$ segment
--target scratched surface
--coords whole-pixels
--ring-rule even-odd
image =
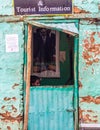
[[[24,40],[23,31],[23,23],[0,23],[0,76],[1,74],[0,79],[0,130],[21,130],[23,125],[23,59],[24,47],[24,43],[23,38]],[[5,38],[6,34],[18,34],[18,41],[19,51],[17,52],[6,52],[6,47]]]
[[[87,24],[87,23],[82,22],[80,26],[80,35],[79,44],[80,42],[79,49],[79,85],[80,89],[79,92],[80,100],[79,98],[80,104],[79,112],[80,116],[80,122],[83,123],[100,123],[100,79],[99,81],[100,73],[100,25],[96,25],[92,23],[88,23],[88,27]]]

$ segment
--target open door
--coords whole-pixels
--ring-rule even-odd
[[[69,60],[69,67],[67,70],[64,66],[64,68],[63,72],[68,71],[66,72],[70,72],[69,77],[66,77],[67,74],[64,75],[60,73],[59,77],[55,78],[51,77],[50,78],[42,77],[43,81],[41,86],[32,86],[30,87],[30,91],[26,92],[26,96],[27,98],[30,92],[30,99],[28,98],[29,102],[29,111],[27,115],[28,108],[25,114],[25,117],[28,117],[28,130],[73,130],[77,130],[78,122],[78,85],[77,80],[78,76],[77,75],[78,71],[77,66],[77,61],[78,41],[77,39],[78,35],[78,28],[77,30],[78,25],[78,21],[67,21],[63,23],[63,19],[62,22],[58,23],[54,23],[49,21],[49,23],[44,23],[46,22],[42,21],[31,22],[32,26],[54,30],[55,30],[60,33],[59,34],[60,39],[59,51],[61,47],[62,49],[63,48],[61,51],[63,55],[63,58],[66,57],[64,52],[66,52],[62,50],[65,49],[66,51],[66,48],[62,47],[63,41],[65,44],[64,38],[70,41],[72,38],[72,42],[73,58],[69,51],[68,56],[69,54],[69,59],[67,62],[67,64]],[[29,88],[30,78],[31,72],[29,69],[30,73],[30,75],[28,72],[27,76],[28,80],[27,79],[26,90],[28,85]],[[33,51],[29,51],[31,54],[28,54],[29,58]],[[71,47],[69,47],[69,42],[67,45],[67,49]],[[26,109],[28,104],[28,101],[26,101]],[[62,68],[59,69],[63,69],[63,63],[61,63]],[[73,80],[70,84],[69,79]],[[31,61],[31,68],[32,70],[32,59]],[[64,79],[68,79],[66,81],[66,83]],[[70,67],[70,71],[68,70]],[[26,67],[29,68],[29,66]]]

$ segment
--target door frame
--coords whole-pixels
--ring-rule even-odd
[[[28,124],[28,117],[29,105],[30,89],[30,82],[31,68],[30,70],[31,66],[31,43],[32,43],[31,41],[32,37],[31,39],[32,35],[32,27],[33,25],[36,26],[36,24],[34,24],[33,20],[31,21],[27,21],[26,23],[28,27],[28,31],[27,34],[28,36],[26,48],[27,51],[25,52],[27,53],[26,56],[27,63],[26,66],[26,71],[25,76],[26,74],[26,79],[25,83],[26,81],[25,88],[26,88],[25,93],[25,104],[24,119],[24,130],[27,130]],[[74,112],[74,130],[78,130],[79,128],[78,112],[79,100],[78,84],[78,42],[79,44],[78,39],[79,39],[78,36],[79,35],[75,36],[74,37],[74,100],[73,98],[74,102],[74,110],[76,110],[72,112]],[[67,20],[67,24],[68,23],[74,22],[78,29],[79,24],[79,20]],[[60,23],[62,21],[63,23],[63,20],[60,19]],[[59,22],[59,19],[55,20],[57,21],[58,20]],[[65,18],[64,20],[65,23]]]

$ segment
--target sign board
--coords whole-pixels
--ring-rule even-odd
[[[72,12],[72,0],[24,0],[26,1],[22,0],[14,0],[14,5],[15,15],[25,15],[40,14],[71,14]]]

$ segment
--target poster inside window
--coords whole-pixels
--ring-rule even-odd
[[[33,33],[32,38],[33,38],[32,42],[33,40],[32,47],[32,75],[35,75],[41,77],[48,77],[46,78],[53,77],[60,77],[59,64],[59,32],[58,32],[54,30],[44,28],[36,27],[34,28],[33,29]]]

